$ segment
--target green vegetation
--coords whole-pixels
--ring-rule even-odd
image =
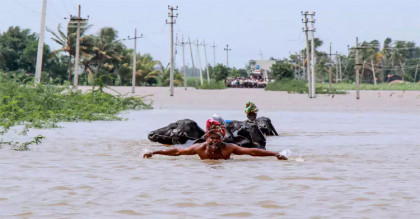
[[[366,84],[385,83],[389,82],[392,77],[409,82],[418,82],[420,78],[420,47],[416,46],[414,42],[399,40],[394,41],[390,38],[386,38],[382,44],[378,40],[364,41],[359,44],[365,49],[359,50],[359,63],[361,64],[360,75],[360,82]],[[328,82],[329,74],[331,70],[333,80],[352,83],[355,82],[355,49],[350,49],[347,54],[341,54],[330,56],[328,52],[318,51],[323,44],[322,40],[315,38],[316,74],[316,82]],[[290,55],[287,63],[290,63],[296,79],[304,79],[306,74],[305,72],[306,66],[306,59],[299,54],[306,54],[305,48],[295,54]],[[380,88],[372,87],[372,89],[382,89]]]
[[[286,91],[289,93],[306,93],[308,92],[308,88],[306,82],[302,81],[289,79],[284,79],[286,80],[278,80],[272,83],[269,83],[265,89],[265,90],[276,91]]]
[[[79,85],[94,85],[99,77],[104,85],[110,85],[127,86],[131,85],[132,74],[133,70],[133,50],[127,48],[118,37],[118,31],[112,28],[108,27],[101,28],[98,34],[87,35],[86,33],[90,25],[81,27],[79,71],[80,72],[79,81]],[[73,81],[74,73],[74,61],[76,46],[76,27],[68,26],[65,30],[59,24],[55,31],[47,29],[53,35],[52,40],[59,45],[59,49],[52,51],[48,45],[44,45],[43,65],[42,68],[43,72],[41,77],[42,83],[50,83],[62,85]],[[22,29],[19,27],[9,27],[6,32],[0,33],[0,72],[22,72],[32,76],[34,75],[35,70],[38,36],[27,29]],[[159,83],[164,86],[169,77],[164,68],[158,68],[162,65],[160,61],[156,60],[149,54],[137,54],[136,65],[136,81],[137,85],[156,85]],[[183,80],[182,76],[176,75],[176,83]]]
[[[18,81],[12,78],[8,78],[0,75],[0,137],[12,127],[18,125],[23,125],[23,129],[22,134],[25,134],[29,128],[52,128],[57,127],[58,122],[86,121],[101,120],[120,120],[118,113],[124,110],[136,109],[151,109],[150,105],[144,103],[141,98],[135,97],[126,97],[119,95],[115,96],[99,91],[84,93],[80,91],[73,92],[70,88],[51,85],[40,85],[33,86],[33,81],[27,84]],[[44,136],[37,136],[34,140],[28,143],[38,143]],[[19,145],[15,143],[4,141],[1,137],[0,144]],[[24,143],[17,147],[23,149],[27,149],[28,144]]]
[[[302,80],[296,80],[286,79],[284,80],[279,80],[272,83],[269,83],[265,89],[272,91],[286,91],[290,93],[308,93],[308,89],[307,82]],[[394,84],[382,83],[375,85],[362,83],[364,84],[360,84],[360,90],[393,90],[410,91],[408,90],[416,91],[420,91],[420,83],[400,83]],[[344,94],[350,90],[355,90],[356,88],[355,84],[351,83],[332,83],[332,89],[334,94]],[[316,94],[329,94],[329,83],[316,83]]]
[[[420,84],[418,83],[407,83],[395,84],[381,83],[376,85],[372,84],[368,84],[362,83],[364,84],[360,84],[360,89],[363,90],[411,90],[415,90],[420,91]],[[355,90],[356,88],[355,84],[345,83],[334,83],[333,82],[332,87],[337,90]],[[328,89],[329,86],[327,82],[323,84],[319,84],[315,85],[326,89]]]
[[[286,91],[289,93],[298,93],[302,94],[304,93],[308,93],[308,88],[307,83],[306,81],[290,79],[284,79],[282,80],[278,80],[272,83],[269,83],[265,89],[265,90],[274,91]],[[329,92],[328,84],[316,84],[316,93],[319,94],[328,94]],[[333,95],[334,94],[344,94],[347,92],[334,88],[332,90]]]
[[[210,82],[212,83],[207,83],[207,81],[203,82],[203,85],[199,86],[198,89],[225,89],[226,87],[224,82],[222,81],[217,81],[219,82],[213,81]]]
[[[285,60],[277,60],[275,64],[273,64],[271,68],[273,77],[277,79],[276,80],[288,79],[292,79],[293,77],[293,68],[292,66],[287,59],[283,59]]]
[[[229,68],[221,64],[219,64],[212,69],[210,77],[216,81],[225,81],[228,76],[229,72]]]

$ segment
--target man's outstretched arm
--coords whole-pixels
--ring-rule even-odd
[[[239,155],[243,155],[260,156],[274,156],[278,158],[276,159],[283,160],[288,160],[288,158],[282,155],[281,155],[277,152],[268,151],[260,149],[254,148],[246,148],[235,145],[234,147],[233,154]]]
[[[197,154],[197,147],[194,145],[184,149],[180,148],[173,148],[165,150],[161,150],[147,153],[146,152],[143,156],[143,158],[149,158],[156,154],[171,156],[189,155],[193,155]]]

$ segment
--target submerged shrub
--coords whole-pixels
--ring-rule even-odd
[[[58,122],[86,121],[101,120],[120,120],[118,113],[124,110],[152,109],[150,105],[145,103],[140,97],[125,97],[120,95],[116,96],[99,91],[95,91],[88,93],[83,93],[80,91],[73,91],[68,87],[64,87],[38,84],[36,86],[19,82],[13,79],[2,77],[0,74],[0,136],[7,131],[10,127],[18,125],[24,125],[24,129],[23,133],[27,132],[28,128],[50,128],[57,127]],[[39,138],[32,143],[39,143]],[[4,140],[0,139],[0,145]]]

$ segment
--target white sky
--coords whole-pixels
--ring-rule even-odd
[[[397,1],[383,0],[356,0],[350,1],[328,0],[294,0],[287,1],[271,0],[123,0],[48,0],[47,7],[46,27],[55,30],[60,22],[64,28],[68,22],[62,18],[77,14],[77,5],[81,4],[82,17],[89,15],[89,22],[92,26],[89,33],[97,33],[101,27],[110,26],[119,31],[119,38],[133,37],[134,27],[145,37],[137,41],[137,50],[141,53],[149,53],[155,58],[165,64],[169,62],[170,46],[170,26],[164,22],[168,17],[168,5],[179,6],[178,16],[174,30],[179,36],[184,35],[184,37],[216,44],[216,63],[226,63],[226,53],[223,49],[228,43],[231,50],[229,54],[229,65],[238,68],[243,68],[250,59],[260,59],[260,49],[264,59],[289,57],[289,53],[297,52],[305,46],[301,11],[316,11],[315,37],[319,37],[325,43],[320,50],[329,51],[329,43],[332,42],[333,52],[347,54],[347,45],[354,45],[356,35],[360,41],[370,41],[376,39],[382,43],[386,37],[390,37],[394,40],[402,40],[413,41],[420,47],[420,0],[401,0]],[[0,15],[0,32],[6,31],[9,26],[18,26],[31,29],[32,32],[39,33],[42,7],[42,0],[1,0]],[[207,47],[207,59],[209,63],[213,64],[213,51],[211,47]],[[46,32],[46,43],[55,48],[59,48],[51,39],[51,34]],[[190,64],[189,47],[185,48],[186,63]],[[201,64],[205,64],[203,47],[200,47]],[[180,49],[177,58],[178,66],[182,64],[182,53]],[[197,67],[196,46],[193,46],[194,60]],[[133,41],[125,41],[127,47],[132,48]]]

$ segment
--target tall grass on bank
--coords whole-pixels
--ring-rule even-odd
[[[211,83],[207,83],[207,81],[205,81],[204,80],[203,85],[198,86],[198,89],[226,89],[226,86],[224,82],[222,81],[218,81],[218,82],[211,80]]]
[[[363,90],[398,90],[405,91],[419,91],[420,89],[420,84],[418,83],[401,83],[395,84],[381,83],[376,84],[378,85],[370,84],[360,84],[360,89]],[[356,85],[351,83],[334,83],[333,82],[332,87],[337,90],[354,90],[356,89]],[[329,85],[328,83],[319,84],[316,85],[327,89],[328,89]]]
[[[275,91],[286,91],[290,93],[308,93],[308,87],[306,81],[290,80],[279,80],[281,81],[276,81],[267,85],[266,90]],[[420,90],[420,84],[416,83],[408,83],[394,84],[382,83],[377,85],[371,84],[360,84],[360,90],[387,90],[416,91]],[[356,85],[348,83],[332,83],[332,94],[345,94],[347,91],[356,89]],[[329,94],[329,83],[316,83],[316,94]]]
[[[2,144],[11,144],[11,142],[3,141],[2,135],[11,127],[18,125],[23,125],[23,135],[27,132],[29,128],[52,128],[57,127],[58,122],[86,121],[103,120],[121,120],[122,118],[117,115],[120,111],[134,109],[151,109],[150,105],[143,102],[141,98],[135,97],[114,96],[109,94],[97,91],[86,93],[79,91],[74,92],[69,88],[50,85],[43,85],[41,84],[34,86],[30,83],[26,84],[0,76],[0,148]],[[39,143],[40,138],[36,138],[33,143]]]
[[[306,82],[297,80],[291,80],[293,79],[285,80],[287,79],[283,80],[279,80],[271,83],[268,83],[265,89],[265,90],[274,91],[286,91],[289,93],[299,93],[301,94],[306,93],[308,92],[308,88]]]

